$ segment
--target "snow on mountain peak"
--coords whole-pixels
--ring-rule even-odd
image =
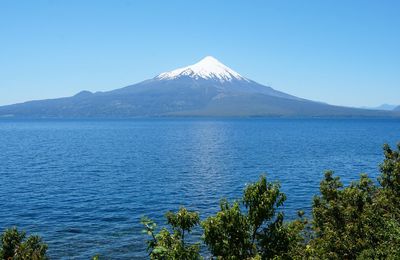
[[[242,80],[249,81],[238,73],[226,66],[213,57],[211,56],[207,56],[197,63],[192,65],[174,70],[169,72],[165,72],[158,75],[155,79],[162,80],[167,80],[176,79],[183,76],[190,77],[196,79],[215,79],[221,81]]]

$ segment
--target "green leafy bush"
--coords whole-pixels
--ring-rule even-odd
[[[47,249],[47,245],[43,243],[39,236],[29,236],[27,239],[25,232],[20,232],[15,228],[11,228],[6,230],[0,237],[0,259],[25,260],[42,260],[47,259],[46,253]]]
[[[178,212],[174,213],[169,211],[166,215],[167,222],[170,226],[170,230],[166,228],[162,228],[157,234],[156,229],[157,226],[151,219],[144,217],[141,222],[146,228],[142,231],[151,237],[151,239],[147,241],[149,255],[151,259],[200,259],[201,257],[199,253],[200,249],[199,243],[191,244],[186,243],[185,239],[185,235],[190,234],[193,228],[199,224],[199,214],[196,212],[192,212],[188,211],[184,208],[180,208]]]

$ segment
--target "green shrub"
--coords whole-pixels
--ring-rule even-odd
[[[43,243],[39,236],[29,236],[27,239],[25,232],[20,232],[15,228],[11,228],[6,230],[0,237],[0,259],[25,260],[42,260],[47,259],[46,253],[47,249],[47,245]]]

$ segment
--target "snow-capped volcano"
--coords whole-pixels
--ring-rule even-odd
[[[223,64],[213,57],[211,56],[207,56],[195,64],[168,72],[161,73],[155,78],[161,80],[167,80],[176,79],[182,77],[189,77],[195,79],[207,79],[205,80],[213,79],[221,81],[226,81],[239,80],[250,81],[238,73]]]
[[[341,107],[303,99],[277,90],[248,79],[231,69],[212,57],[208,56],[195,64],[168,72],[162,73],[155,77],[132,85],[110,91],[93,93],[86,91],[81,92],[74,96],[56,99],[32,101],[6,106],[0,106],[0,117],[16,117],[27,118],[31,117],[44,118],[84,118],[88,117],[97,118],[126,118],[148,116],[313,116],[389,116],[400,117],[400,111],[379,111]]]

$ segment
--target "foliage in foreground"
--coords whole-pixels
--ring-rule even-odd
[[[384,146],[385,159],[381,166],[381,174],[378,179],[379,185],[377,185],[365,175],[361,175],[360,180],[344,188],[338,177],[334,177],[332,172],[325,173],[325,177],[320,186],[321,195],[314,198],[313,205],[313,220],[312,227],[314,237],[309,244],[313,254],[319,258],[342,259],[400,259],[400,208],[400,159],[399,154],[400,144],[397,151],[392,151],[388,145]]]
[[[301,233],[307,223],[305,219],[300,218],[292,222],[284,223],[284,214],[277,209],[282,205],[286,198],[280,190],[279,184],[267,182],[266,177],[261,176],[259,181],[246,187],[242,200],[231,203],[223,199],[220,204],[220,210],[217,214],[206,219],[200,224],[204,231],[203,240],[213,256],[219,259],[264,259],[276,257],[286,258],[304,250],[304,238]],[[173,234],[166,227],[155,233],[156,224],[147,218],[141,219],[145,227],[144,232],[152,237],[148,242],[148,249],[151,259],[202,259],[199,253],[200,243],[186,246],[183,233],[189,233],[199,222],[199,216],[197,212],[189,212],[183,207],[176,213],[170,212],[166,214],[168,224],[172,227]],[[302,218],[302,212],[298,215]]]
[[[25,232],[19,232],[16,228],[12,228],[6,230],[0,237],[0,259],[25,260],[42,260],[47,259],[46,253],[47,249],[47,245],[43,243],[39,236],[30,236],[26,238]]]
[[[299,218],[293,221],[284,221],[284,214],[279,210],[286,198],[280,190],[279,184],[268,182],[263,175],[258,182],[246,186],[241,199],[231,203],[221,199],[219,212],[200,223],[198,214],[182,208],[176,213],[168,212],[166,218],[173,231],[164,228],[157,233],[155,223],[146,217],[141,221],[145,226],[145,232],[153,238],[147,242],[149,254],[152,259],[200,259],[200,242],[190,245],[185,243],[185,236],[199,223],[203,230],[202,240],[214,259],[400,259],[400,199],[400,143],[395,152],[388,145],[384,146],[385,159],[380,168],[381,172],[377,184],[364,174],[357,180],[345,188],[339,177],[335,177],[331,171],[327,171],[320,185],[320,195],[314,197],[312,205],[312,221],[303,218],[303,212],[299,212]]]
[[[173,231],[171,231],[164,227],[159,233],[155,233],[156,224],[151,220],[147,218],[142,218],[142,223],[145,227],[144,232],[151,236],[151,240],[148,241],[148,249],[150,252],[151,259],[200,259],[200,247],[199,243],[195,244],[188,244],[185,240],[185,235],[189,235],[193,227],[199,224],[199,214],[196,212],[188,212],[185,208],[181,208],[177,213],[169,212],[166,215],[167,221]]]

